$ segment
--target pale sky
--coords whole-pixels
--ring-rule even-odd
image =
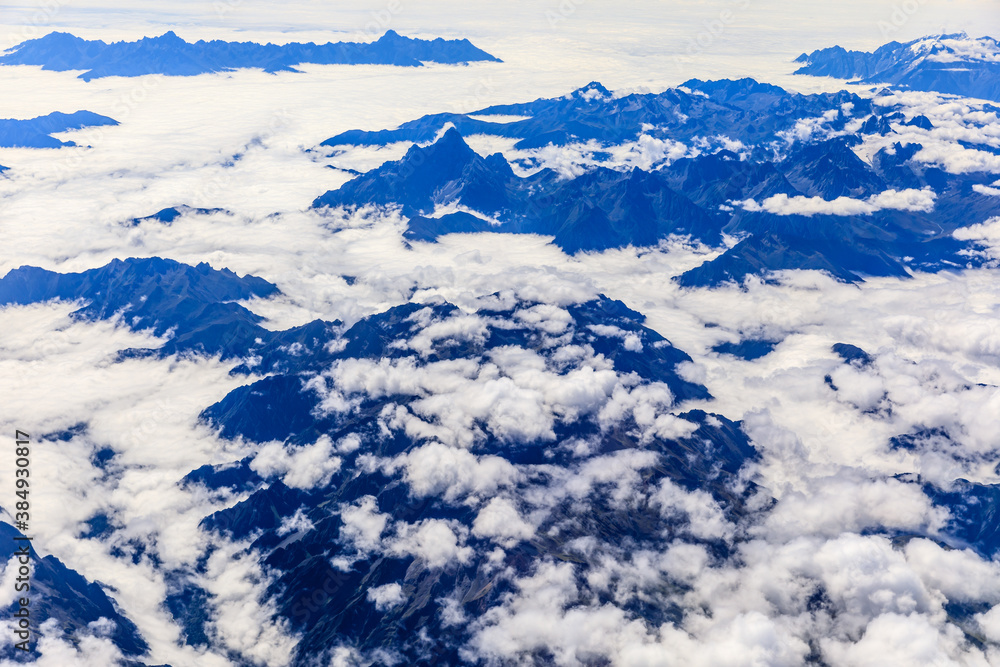
[[[170,2],[54,2],[7,5],[0,10],[0,45],[7,47],[21,39],[61,29],[92,38],[132,39],[173,29],[186,39],[229,37],[240,31],[245,38],[278,41],[370,38],[390,28],[407,35],[463,36],[507,59],[524,50],[543,54],[555,47],[600,57],[642,56],[650,68],[659,60],[696,51],[700,57],[749,56],[785,57],[836,43],[848,48],[871,49],[893,38],[903,42],[928,34],[967,30],[972,36],[1000,35],[1000,3],[995,0],[846,0],[838,2],[800,2],[784,0],[647,0],[636,3],[601,0],[510,0],[502,2],[468,2],[461,0],[380,0],[272,3],[259,0],[174,0]]]

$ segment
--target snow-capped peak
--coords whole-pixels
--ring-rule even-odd
[[[944,63],[963,62],[1000,62],[1000,42],[990,37],[970,38],[966,32],[960,33],[926,37],[913,41],[908,45],[910,50],[918,57],[925,57],[927,61]]]

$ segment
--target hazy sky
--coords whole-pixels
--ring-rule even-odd
[[[696,61],[729,60],[749,68],[764,60],[786,61],[802,52],[834,44],[852,48],[871,49],[891,39],[905,41],[927,34],[965,30],[975,36],[1000,34],[1000,7],[995,0],[848,0],[837,2],[808,3],[783,0],[647,0],[640,2],[614,2],[606,0],[512,0],[501,2],[469,2],[454,0],[399,0],[275,3],[258,0],[177,0],[157,3],[111,1],[82,3],[57,0],[4,6],[0,11],[0,45],[5,46],[54,30],[69,30],[86,37],[109,39],[134,38],[173,29],[186,38],[232,37],[237,30],[248,38],[278,41],[307,40],[370,39],[390,28],[409,35],[465,36],[506,60],[527,56],[546,63],[556,51],[564,62],[572,53],[582,64],[600,59],[625,60],[641,56],[642,68],[669,78],[668,64],[677,56]]]
[[[722,11],[732,11],[732,39],[739,40],[751,34],[789,34],[790,28],[806,37],[833,39],[846,46],[867,46],[881,41],[880,21],[900,28],[891,36],[906,39],[937,31],[996,32],[1000,26],[1000,8],[995,0],[845,0],[838,2],[809,3],[780,0],[649,0],[622,3],[605,0],[511,0],[473,3],[456,0],[357,0],[350,2],[317,1],[274,3],[257,0],[174,0],[170,2],[74,2],[57,0],[33,3],[6,3],[0,14],[5,25],[43,25],[132,31],[166,25],[205,29],[232,28],[246,30],[309,31],[359,31],[379,15],[391,17],[389,28],[410,32],[461,33],[478,36],[505,34],[511,31],[533,33],[541,40],[550,12],[574,20],[568,23],[598,25],[613,41],[624,40],[623,31],[645,33],[670,25],[699,30],[701,24],[719,18]],[[648,46],[669,51],[670,44],[663,42]]]

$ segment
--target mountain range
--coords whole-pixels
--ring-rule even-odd
[[[626,546],[629,553],[664,553],[680,544],[697,545],[714,559],[726,560],[744,539],[741,527],[763,519],[770,505],[741,473],[759,457],[738,423],[700,409],[674,410],[683,402],[712,400],[707,390],[677,373],[691,358],[644,324],[644,316],[607,297],[560,308],[499,293],[482,298],[478,310],[467,313],[442,300],[396,306],[345,328],[332,321],[271,334],[267,341],[246,332],[256,318],[234,300],[274,297],[278,290],[261,278],[152,258],[117,260],[100,269],[67,275],[22,266],[0,280],[0,305],[39,303],[55,299],[80,303],[72,317],[85,320],[113,319],[136,331],[151,330],[170,339],[158,354],[211,354],[256,360],[236,373],[267,373],[204,409],[202,419],[225,439],[273,444],[255,456],[194,470],[177,484],[209,493],[243,493],[245,499],[202,520],[203,530],[227,539],[246,539],[260,564],[276,575],[266,593],[299,641],[292,665],[309,665],[315,655],[346,641],[358,651],[400,656],[409,664],[453,664],[462,661],[462,647],[475,639],[476,624],[455,627],[449,613],[485,618],[498,613],[518,590],[510,584],[546,562],[572,563],[586,581]],[[114,644],[140,665],[146,642],[99,586],[48,556],[36,564],[36,620],[59,619],[67,637],[97,614],[115,621]],[[915,479],[909,479],[954,518],[937,537],[989,557],[1000,549],[1000,536],[981,522],[1000,501],[998,488],[965,482],[946,489]],[[192,647],[210,641],[208,592],[201,587],[205,559],[196,569],[171,571],[167,605]],[[652,624],[680,620],[683,583],[667,577],[656,596],[633,599],[619,612]],[[866,351],[841,343],[834,350],[857,369],[871,363]],[[92,539],[109,535],[111,518],[97,514],[89,522]],[[593,608],[615,603],[610,591],[594,584]],[[893,447],[916,447],[920,434],[900,434]],[[118,455],[111,450],[94,461],[113,470]]]
[[[56,112],[30,119],[0,119],[0,147],[57,148],[67,146],[76,146],[74,142],[64,142],[52,136],[57,133],[89,127],[112,126],[118,125],[117,120],[88,111],[78,111],[70,114]]]
[[[816,50],[808,54],[803,53],[794,61],[802,64],[795,74],[855,79],[862,83],[890,85],[904,89],[931,91],[969,97],[1000,101],[1000,42],[990,37],[971,38],[965,32],[924,37],[906,43],[890,42],[872,52],[850,51],[838,46]]]
[[[562,97],[521,104],[488,107],[474,113],[425,116],[393,130],[344,132],[322,143],[335,151],[350,147],[415,142],[400,160],[390,161],[315,199],[314,207],[398,206],[407,220],[406,239],[429,242],[446,233],[498,232],[543,234],[568,253],[628,246],[652,246],[674,234],[720,248],[724,234],[740,240],[721,256],[680,276],[681,285],[712,285],[786,269],[818,269],[850,282],[866,276],[906,276],[911,270],[937,270],[975,263],[973,245],[955,240],[952,231],[1000,215],[1000,199],[982,190],[997,177],[988,170],[951,173],[932,162],[918,160],[924,146],[908,135],[919,132],[929,139],[935,134],[929,119],[847,93],[802,95],[748,79],[708,82],[693,80],[662,93],[614,96],[596,82]],[[665,157],[645,168],[613,162],[611,152],[642,140],[681,142],[698,147],[671,161]],[[586,148],[595,162],[580,175],[568,175],[532,162],[531,151],[545,146]],[[527,157],[510,161],[501,153],[480,157],[461,135],[518,138],[513,148]],[[877,144],[869,160],[858,156],[859,147]],[[796,141],[794,133],[811,123],[811,136]],[[507,122],[488,120],[497,114],[521,119]],[[456,212],[434,213],[448,205],[464,207]]]
[[[35,65],[47,70],[62,71],[85,70],[78,77],[86,81],[109,76],[140,76],[154,74],[189,76],[212,72],[225,72],[243,68],[260,68],[266,72],[295,71],[295,66],[305,64],[375,64],[414,67],[430,62],[442,63],[499,62],[497,58],[476,47],[466,39],[446,40],[439,38],[428,40],[409,38],[390,30],[373,42],[330,42],[323,44],[293,42],[281,45],[215,40],[189,43],[170,31],[156,37],[146,37],[133,42],[122,41],[109,43],[99,40],[85,40],[69,33],[55,32],[16,45],[0,56],[0,65]]]
[[[995,271],[995,267],[1000,204],[1000,107],[982,100],[952,100],[950,86],[988,98],[998,51],[994,40],[948,35],[862,53],[830,49],[803,56],[813,74],[891,83],[890,89],[802,94],[752,79],[690,80],[661,92],[615,92],[596,82],[555,97],[415,118],[398,126],[319,133],[292,160],[312,159],[313,202],[262,215],[182,186],[116,202],[116,219],[39,229],[93,232],[81,250],[10,269],[0,280],[0,312],[11,326],[0,355],[12,388],[32,425],[31,653],[0,641],[0,663],[69,664],[77,653],[128,667],[207,665],[314,667],[318,665],[763,665],[986,664],[1000,654],[1000,486],[994,414],[998,405]],[[418,64],[494,60],[467,41],[410,40],[390,31],[374,44],[186,43],[174,34],[114,45],[56,33],[20,45],[0,60],[101,76],[188,75],[250,66],[278,72],[308,62]],[[67,147],[52,134],[117,121],[84,111],[0,122],[0,146]],[[16,577],[12,493],[0,506],[0,580]],[[16,173],[3,181],[9,210],[34,212]]]

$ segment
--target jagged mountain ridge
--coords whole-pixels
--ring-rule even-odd
[[[551,144],[558,146],[591,140],[612,144],[635,140],[643,131],[643,126],[653,126],[646,132],[653,137],[688,141],[695,137],[722,135],[749,145],[767,143],[780,132],[792,129],[798,119],[817,116],[848,103],[859,113],[871,113],[871,101],[847,92],[803,95],[786,91],[779,87],[746,78],[738,80],[704,81],[694,79],[658,94],[635,93],[617,97],[598,82],[593,82],[565,96],[538,100],[527,103],[490,106],[468,114],[434,114],[404,123],[397,129],[374,131],[350,130],[325,140],[321,145],[382,145],[401,141],[419,143],[431,142],[448,122],[464,136],[486,134],[519,139],[516,148],[536,148]],[[527,116],[523,119],[509,122],[496,122],[473,117],[491,115]],[[834,121],[834,127],[841,127],[847,116],[841,116]]]
[[[119,124],[115,119],[87,111],[79,111],[69,114],[56,112],[30,119],[0,119],[0,147],[57,148],[77,145],[73,142],[66,142],[56,139],[52,134],[89,127],[114,126]]]
[[[31,624],[36,628],[47,621],[55,621],[62,637],[75,642],[85,635],[89,624],[98,622],[103,618],[112,623],[111,639],[126,657],[138,659],[148,651],[148,645],[132,621],[120,612],[115,603],[98,583],[91,582],[53,556],[39,557],[32,549],[30,559],[30,566],[32,570],[31,589],[20,592],[30,600]],[[14,538],[24,538],[23,534],[8,524],[0,522],[0,535],[3,539],[5,560],[9,562],[16,557],[17,547],[26,542],[16,542]],[[7,642],[1,654],[8,660],[15,660],[27,654]],[[16,599],[4,609],[10,619],[20,606]],[[138,667],[143,662],[127,660],[125,667]]]
[[[965,32],[924,37],[905,43],[892,41],[871,52],[845,50],[839,46],[816,50],[808,54],[803,53],[794,62],[803,64],[794,74],[856,79],[863,83],[886,84],[915,90],[930,91],[1000,101],[1000,42],[990,37],[972,39]]]
[[[186,205],[178,205],[171,207],[167,207],[147,216],[133,218],[128,222],[132,226],[138,226],[145,222],[157,222],[167,226],[171,225],[174,221],[181,217],[188,215],[208,215],[216,213],[229,213],[225,209],[217,208],[199,208]]]
[[[238,467],[199,471],[197,482],[208,486],[257,484],[261,488],[242,503],[205,519],[205,528],[238,536],[258,535],[254,543],[266,565],[281,573],[270,589],[281,598],[280,612],[303,637],[294,665],[307,665],[312,655],[351,637],[359,650],[392,650],[411,664],[457,663],[466,632],[441,626],[439,598],[457,596],[466,612],[477,616],[500,604],[511,588],[489,562],[489,537],[475,534],[477,511],[469,502],[431,496],[400,469],[366,470],[362,462],[371,456],[404,461],[444,452],[434,438],[413,437],[397,426],[385,427],[386,411],[420,411],[420,404],[433,398],[435,388],[406,389],[368,398],[363,391],[355,409],[320,417],[323,399],[302,371],[316,366],[300,356],[296,368],[237,390],[203,414],[226,438],[281,439],[305,449],[320,441],[359,437],[363,445],[355,451],[340,445],[342,462],[327,482],[310,489],[295,489],[271,477],[262,479],[244,460]],[[606,457],[647,456],[656,461],[641,483],[650,492],[665,479],[686,489],[708,491],[721,505],[737,512],[744,501],[735,477],[745,462],[756,457],[736,423],[696,410],[677,415],[697,429],[681,439],[643,441],[626,422],[605,432],[585,415],[556,423],[552,435],[505,432],[492,417],[477,418],[470,455],[497,467],[523,470],[527,486],[510,498],[531,498],[531,476],[553,467],[575,470]],[[334,370],[362,362],[378,369],[388,367],[434,369],[472,361],[489,364],[490,355],[530,353],[546,358],[546,370],[570,379],[585,368],[571,361],[557,361],[559,347],[550,346],[553,334],[518,315],[544,305],[507,300],[470,315],[488,319],[485,337],[439,339],[429,348],[408,349],[398,343],[417,339],[437,325],[468,317],[449,304],[401,306],[364,320],[343,334],[347,344],[331,363]],[[652,505],[623,512],[602,487],[593,489],[585,505],[567,500],[552,506],[537,538],[507,547],[505,569],[527,575],[534,563],[554,557],[587,566],[589,558],[567,544],[591,534],[615,544],[623,539],[653,546],[669,536],[686,534],[682,517],[672,528]],[[595,353],[611,360],[617,374],[637,373],[646,382],[665,383],[679,400],[708,396],[704,388],[681,380],[672,368],[689,357],[640,324],[642,317],[617,302],[605,298],[568,308],[568,347],[592,346]],[[446,564],[391,554],[363,556],[345,570],[330,562],[353,557],[347,514],[365,506],[390,512],[395,526],[449,527],[468,537],[469,558]],[[374,608],[367,591],[400,581],[406,602],[382,613]],[[300,511],[315,527],[289,540],[279,519]],[[581,439],[593,442],[586,454],[573,454],[553,444]],[[677,614],[672,607],[629,610],[649,619]],[[441,459],[441,485],[450,477],[447,459]],[[714,549],[727,552],[724,543],[708,539]],[[323,507],[342,507],[343,515],[332,514]],[[313,592],[326,591],[317,604]],[[466,483],[455,477],[456,489]],[[419,628],[429,630],[421,641]]]
[[[247,357],[259,346],[313,345],[316,332],[338,324],[315,321],[285,332],[272,332],[259,325],[262,319],[237,302],[254,298],[266,298],[279,293],[275,285],[254,276],[241,277],[225,269],[217,271],[204,262],[194,267],[171,260],[154,257],[115,260],[104,267],[78,273],[62,274],[27,265],[13,270],[0,280],[0,305],[36,303],[56,299],[83,302],[71,315],[84,321],[119,318],[135,331],[149,330],[156,336],[168,336],[167,343],[155,350],[126,350],[122,354],[129,356],[156,354],[162,356],[178,353],[197,353],[220,356],[222,360]]]
[[[195,470],[177,484],[249,492],[247,499],[204,519],[203,528],[217,535],[252,540],[251,551],[275,575],[269,588],[279,614],[301,638],[293,664],[306,666],[317,654],[348,641],[363,652],[388,651],[415,665],[458,661],[481,621],[500,614],[507,599],[536,568],[568,563],[584,581],[611,558],[624,559],[679,543],[703,546],[714,560],[728,559],[745,523],[756,521],[769,505],[747,502],[755,487],[742,474],[757,456],[738,424],[681,403],[709,398],[705,388],[680,377],[677,366],[691,359],[644,325],[642,315],[607,297],[561,308],[500,293],[483,297],[480,309],[467,313],[444,301],[404,304],[364,319],[342,333],[330,327],[315,333],[316,345],[294,348],[277,340],[253,352],[274,375],[237,389],[202,415],[225,436],[262,444],[258,455],[232,464]],[[0,280],[6,303],[35,303],[72,294],[91,294],[93,318],[117,317],[106,294],[147,295],[154,322],[176,312],[150,286],[164,283],[202,300],[276,293],[275,286],[256,278],[154,259],[119,262],[82,274],[39,273],[43,288],[24,290],[24,267]],[[923,483],[922,491],[954,517],[940,538],[989,556],[998,549],[995,531],[981,530],[982,517],[993,512],[995,488],[963,482],[946,491]],[[681,620],[684,583],[667,578],[657,587],[625,603],[610,589],[593,588],[593,605],[609,605],[651,626]],[[194,646],[209,640],[210,600],[195,572],[174,572],[166,605]],[[502,419],[503,386],[511,400],[532,389],[541,377],[557,388],[559,409],[549,413],[547,427],[534,431],[528,418]],[[145,645],[124,617],[113,640],[127,655],[140,657]],[[856,346],[840,344],[833,351],[859,369],[871,364],[871,356]],[[458,406],[476,406],[481,391],[492,398],[466,422],[444,420]],[[183,319],[187,331],[204,332],[213,319],[194,308]],[[67,588],[53,582],[48,609],[73,608]],[[431,533],[455,540],[443,553],[422,547]],[[462,626],[446,624],[451,603],[474,620]],[[373,539],[358,530],[370,520],[382,526]],[[186,348],[200,354],[211,345],[192,339]],[[704,505],[671,505],[688,494]],[[908,447],[919,447],[922,436],[899,438]],[[94,604],[108,606],[90,584]],[[141,329],[142,323],[125,318],[121,324]],[[502,567],[491,554],[502,547]]]
[[[433,145],[425,148],[414,146],[400,162],[390,162],[314,200],[315,207],[400,204],[417,225],[406,234],[410,239],[428,239],[475,224],[468,215],[444,216],[431,233],[432,222],[423,216],[433,213],[435,205],[457,201],[481,213],[499,218],[505,224],[495,225],[482,220],[479,231],[552,234],[556,243],[569,252],[633,245],[651,245],[672,232],[718,241],[718,224],[713,222],[711,212],[705,212],[681,194],[669,188],[661,176],[635,169],[628,173],[600,168],[566,182],[548,169],[527,178],[518,178],[500,153],[483,158],[470,149],[456,129],[451,128]]]
[[[963,266],[976,259],[950,233],[959,227],[980,222],[1000,213],[1000,201],[974,188],[993,182],[993,173],[952,174],[913,159],[922,145],[896,143],[878,151],[869,165],[853,151],[867,135],[892,136],[891,123],[905,120],[896,110],[857,117],[849,114],[871,110],[871,102],[847,95],[809,97],[789,94],[776,87],[742,80],[690,83],[702,94],[694,95],[679,89],[657,96],[637,96],[639,112],[617,112],[621,104],[594,83],[564,98],[482,110],[510,113],[540,113],[529,120],[494,124],[468,117],[430,116],[389,131],[344,133],[323,143],[337,146],[348,140],[364,144],[421,139],[441,122],[454,123],[430,146],[413,145],[402,159],[385,164],[316,199],[313,206],[400,206],[408,219],[407,239],[430,241],[445,233],[485,231],[550,235],[565,252],[654,245],[671,234],[685,236],[718,247],[722,234],[747,237],[719,258],[680,277],[682,285],[711,285],[785,269],[818,269],[852,282],[867,276],[907,276],[910,269],[933,270]],[[743,146],[742,152],[711,150],[648,169],[613,169],[599,165],[574,178],[564,178],[546,167],[526,177],[517,176],[502,153],[481,157],[464,142],[460,132],[497,132],[501,137],[524,136],[530,146],[549,139],[554,145],[583,139],[632,140],[641,133],[688,139],[708,130],[698,117],[677,111],[666,102],[669,93],[678,99],[695,99],[709,121],[723,108],[742,119],[762,144]],[[775,212],[750,209],[733,203],[781,198],[817,198],[829,203],[845,198],[855,202],[846,212]],[[932,194],[932,207],[871,208],[860,214],[852,211],[879,194],[921,190]],[[827,138],[790,142],[781,138],[807,113],[822,117],[830,103],[840,104],[829,118]],[[550,117],[576,119],[585,110],[598,126],[577,123],[578,135],[531,134],[537,126],[558,123]],[[678,135],[675,127],[657,128],[647,121],[670,116],[672,107],[688,128]],[[433,215],[438,206],[458,204],[471,210]],[[775,108],[786,109],[780,121],[771,118]],[[767,131],[752,124],[762,118]],[[850,121],[859,127],[855,132],[846,129]],[[655,107],[656,118],[649,116],[647,107]]]
[[[390,30],[373,42],[290,43],[282,45],[217,40],[188,43],[171,31],[157,37],[145,37],[136,41],[106,43],[100,40],[85,40],[69,33],[55,32],[17,45],[0,57],[0,65],[40,65],[44,69],[59,71],[86,70],[78,77],[87,81],[108,76],[140,76],[150,74],[189,76],[212,72],[224,72],[242,68],[260,68],[267,72],[295,71],[295,66],[303,64],[379,64],[415,67],[427,62],[458,63],[500,60],[471,44],[467,39],[446,40],[439,38],[428,40],[408,38]]]

